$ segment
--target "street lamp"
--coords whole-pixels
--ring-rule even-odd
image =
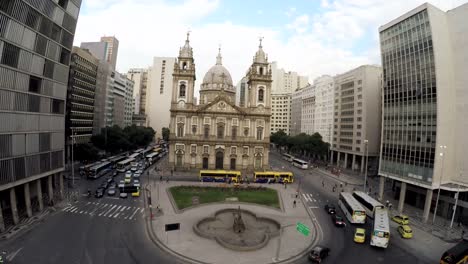
[[[73,132],[73,129],[72,131],[72,135],[70,136],[71,138],[72,143],[71,146],[71,156],[72,162],[71,166],[72,172],[72,187],[74,187],[74,149],[75,139],[76,133]]]
[[[438,194],[437,192],[436,204],[434,210],[433,218],[432,221],[432,225],[434,224],[436,216],[438,205],[440,195],[442,178],[443,174],[444,164],[444,155],[445,149],[448,147],[445,145],[441,145],[438,147],[442,150],[441,151],[439,155],[441,156],[441,163],[442,161],[441,168],[441,173],[439,179]]]
[[[368,140],[366,139],[364,140],[365,148],[365,174],[364,189],[364,193],[366,193],[367,178],[368,168]]]

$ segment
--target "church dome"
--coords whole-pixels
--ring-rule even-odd
[[[216,64],[208,70],[203,79],[203,84],[202,82],[201,90],[221,90],[221,89],[234,91],[233,84],[231,76],[229,72],[222,64],[222,59],[220,50],[217,59]]]

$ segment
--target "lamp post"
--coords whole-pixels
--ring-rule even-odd
[[[74,131],[72,129],[71,142],[72,140],[71,149],[71,156],[72,162],[71,166],[72,172],[72,187],[74,187],[74,149],[75,139],[76,133],[72,132]]]
[[[364,188],[363,186],[364,190],[364,193],[366,193],[367,181],[368,165],[368,140],[366,139],[364,140],[365,148],[365,175]]]
[[[440,145],[439,147],[441,150],[440,154],[439,154],[441,158],[441,173],[439,179],[438,194],[437,192],[436,204],[434,210],[433,218],[432,221],[432,225],[434,224],[436,216],[438,205],[440,195],[442,178],[443,174],[444,164],[444,155],[445,149],[448,147],[445,145]]]

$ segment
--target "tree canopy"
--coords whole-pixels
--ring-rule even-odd
[[[100,149],[114,154],[134,149],[148,145],[154,139],[155,131],[150,127],[140,127],[133,125],[127,127],[123,129],[116,125],[112,127],[107,127],[102,129],[100,134],[92,136],[91,143],[96,147]]]
[[[276,132],[271,134],[270,139],[271,143],[275,144],[281,148],[286,147],[288,151],[293,152],[299,153],[305,156],[321,158],[327,157],[328,152],[330,147],[330,144],[323,141],[322,136],[318,133],[314,133],[313,135],[309,135],[304,133],[294,136],[290,136],[286,134],[282,129]]]

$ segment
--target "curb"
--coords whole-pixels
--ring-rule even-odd
[[[323,170],[317,169],[313,169],[312,171],[320,173],[320,174],[328,177],[338,181],[347,183],[348,185],[357,186],[362,186],[365,184],[361,183],[351,183],[341,178],[330,175],[326,172],[321,171]]]

